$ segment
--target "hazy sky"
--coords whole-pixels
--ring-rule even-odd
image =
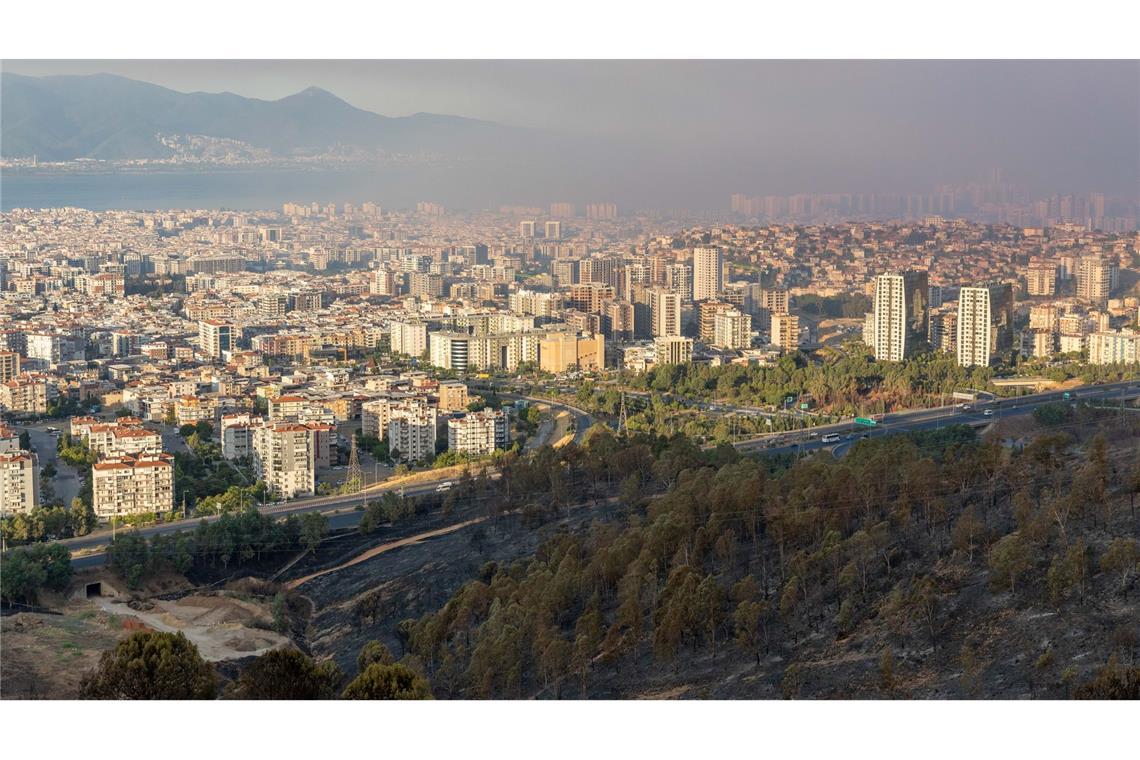
[[[182,90],[226,91],[272,100],[316,84],[359,107],[394,117],[425,110],[612,139],[635,150],[711,176],[719,173],[740,192],[922,191],[941,181],[965,181],[993,167],[1003,167],[1009,176],[1041,192],[1103,191],[1135,196],[1140,190],[1140,61],[1020,61],[340,61],[4,61],[4,70],[32,75],[110,72]]]

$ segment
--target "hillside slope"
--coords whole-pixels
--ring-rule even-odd
[[[525,139],[526,130],[455,116],[422,113],[404,117],[387,117],[357,108],[316,86],[272,102],[228,93],[186,93],[113,75],[30,77],[3,72],[0,76],[0,149],[5,157],[37,156],[43,160],[162,158],[171,152],[156,139],[157,134],[197,135],[236,140],[285,156],[298,151],[318,151],[337,145],[401,152],[431,152],[453,155],[492,150],[507,150],[515,140]]]

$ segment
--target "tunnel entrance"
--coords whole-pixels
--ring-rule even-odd
[[[87,583],[85,593],[87,598],[98,597],[102,597],[102,589],[101,582],[94,582],[90,583]]]

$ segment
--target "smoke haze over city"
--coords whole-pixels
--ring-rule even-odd
[[[485,202],[561,196],[581,201],[607,196],[633,206],[723,207],[730,191],[750,194],[928,192],[943,184],[970,182],[1001,167],[1007,179],[1031,195],[1098,192],[1134,200],[1140,180],[1140,65],[1133,61],[5,61],[4,72],[38,77],[110,73],[186,92],[231,92],[250,99],[275,100],[318,86],[360,109],[392,117],[423,113],[455,115],[525,129],[525,144],[513,147],[516,131],[488,139],[494,158],[479,167],[482,186],[505,189]],[[16,119],[15,106],[5,109],[5,120]],[[483,198],[455,199],[478,205]]]

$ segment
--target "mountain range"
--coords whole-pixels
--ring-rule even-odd
[[[38,156],[41,160],[60,161],[84,158],[110,160],[168,158],[172,150],[158,141],[157,134],[195,135],[236,140],[283,157],[300,153],[320,152],[336,145],[398,153],[428,153],[449,156],[468,156],[512,150],[539,137],[530,130],[456,116],[425,113],[402,117],[388,117],[354,107],[326,90],[314,87],[274,101],[249,98],[230,93],[180,92],[156,85],[109,74],[35,77],[4,73],[0,77],[0,154],[7,158]]]

